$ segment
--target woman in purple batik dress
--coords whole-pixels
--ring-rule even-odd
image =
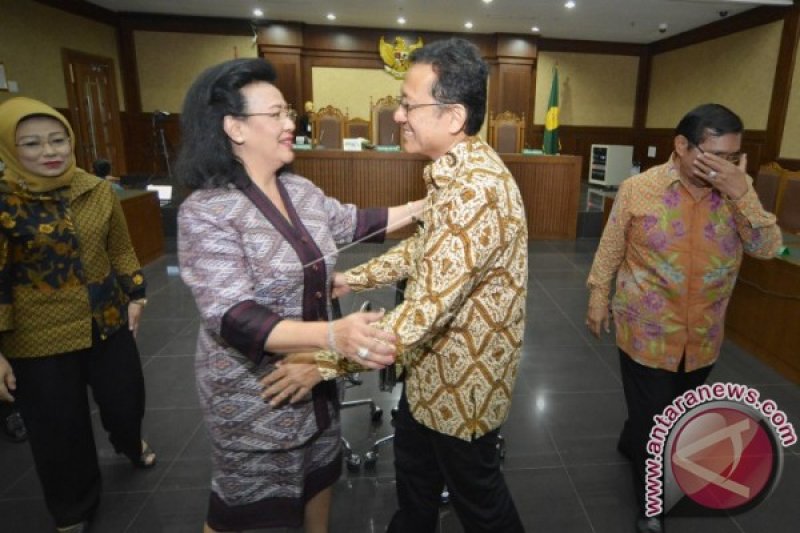
[[[179,256],[182,278],[192,291],[202,317],[196,357],[196,379],[213,450],[213,472],[205,532],[304,526],[307,533],[327,532],[331,487],[341,472],[340,435],[335,384],[319,383],[300,402],[274,407],[262,399],[263,386],[260,382],[286,355],[326,348],[353,353],[365,345],[377,356],[392,356],[394,337],[371,326],[381,313],[356,313],[330,323],[329,296],[338,243],[383,239],[387,227],[399,227],[412,221],[423,201],[386,209],[358,209],[326,196],[315,184],[286,170],[293,159],[294,114],[275,85],[274,67],[262,59],[235,59],[208,69],[195,82],[187,94],[181,119],[183,141],[177,175],[194,191],[181,206],[179,217]]]

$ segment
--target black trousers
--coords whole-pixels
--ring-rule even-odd
[[[58,528],[89,520],[98,504],[101,491],[101,480],[87,394],[87,385],[91,387],[94,399],[98,406],[102,423],[115,450],[131,458],[137,458],[141,452],[141,425],[145,404],[143,375],[137,347],[130,331],[124,326],[104,341],[95,334],[92,348],[52,356],[10,360],[17,378],[16,401],[26,425],[36,469],[44,494],[46,504]]]
[[[394,445],[397,493],[399,506],[387,530],[388,533],[433,533],[437,526],[441,492],[446,483],[452,503],[466,533],[512,533],[525,532],[500,468],[500,459],[497,447],[498,429],[469,442],[434,431],[415,421],[410,413],[404,389],[398,407],[395,423]]]
[[[687,391],[704,383],[713,367],[713,365],[690,372],[684,372],[683,360],[677,372],[647,367],[636,362],[625,352],[619,349],[621,373],[628,414],[619,439],[619,448],[628,454],[632,462],[634,487],[638,505],[641,513],[645,511],[645,492],[646,460],[648,456],[646,449],[650,431],[654,424],[653,417],[663,411],[673,400]]]

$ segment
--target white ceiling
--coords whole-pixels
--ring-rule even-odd
[[[723,16],[731,16],[764,4],[791,4],[792,0],[575,0],[577,6],[571,10],[564,7],[566,0],[494,0],[488,4],[481,0],[176,0],[88,0],[93,3],[116,12],[131,12],[253,19],[252,9],[259,7],[265,12],[261,20],[299,21],[311,24],[404,29],[410,31],[474,32],[479,33],[531,33],[531,26],[538,26],[542,37],[556,39],[571,39],[634,43],[648,43],[687,31],[718,20]],[[401,15],[407,19],[406,26],[400,26],[396,20]],[[469,20],[474,24],[473,30],[465,30],[464,23]],[[333,22],[326,19],[327,13],[335,13],[337,19]],[[659,26],[666,23],[666,32],[659,31]]]

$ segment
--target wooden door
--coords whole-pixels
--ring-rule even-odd
[[[113,175],[125,174],[126,168],[122,147],[121,130],[113,61],[109,58],[105,58],[65,49],[63,53],[63,59],[72,126],[76,136],[75,152],[78,166],[91,171],[93,162],[97,159],[106,159],[111,162]]]

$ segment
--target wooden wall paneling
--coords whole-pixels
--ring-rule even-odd
[[[768,117],[764,155],[765,161],[771,161],[777,158],[780,153],[792,86],[798,46],[800,46],[800,3],[785,16],[775,73]]]
[[[334,50],[352,53],[362,52],[373,53],[378,57],[378,46],[381,36],[388,42],[394,42],[395,37],[402,37],[408,44],[416,42],[417,38],[421,37],[426,44],[432,42],[456,36],[465,38],[474,43],[485,57],[495,57],[497,48],[495,36],[487,34],[456,34],[440,32],[424,31],[416,32],[394,28],[361,28],[305,24],[303,28],[303,48],[308,51],[330,51]],[[259,32],[259,44],[272,44],[265,38],[262,42],[262,37]]]
[[[133,246],[140,263],[145,265],[160,257],[164,252],[164,236],[159,199],[156,192],[148,191],[124,191],[122,194],[121,203]]]
[[[539,38],[535,36],[508,34],[501,34],[496,34],[496,53],[498,57],[511,58],[522,58],[531,60],[535,60],[537,56]]]
[[[127,174],[136,175],[166,175],[166,169],[156,141],[157,130],[153,125],[153,113],[142,112],[138,113],[124,112],[120,114],[125,140],[125,152],[127,160]],[[164,130],[171,163],[173,167],[180,144],[180,116],[174,113],[162,119],[161,124]]]
[[[800,159],[778,158],[777,161],[780,166],[786,169],[796,171],[800,171]],[[770,161],[765,161],[766,164]]]
[[[271,47],[286,47],[301,48],[304,44],[304,24],[300,23],[284,23],[260,24],[256,30],[256,37],[258,45],[265,45]]]
[[[274,67],[278,76],[275,85],[282,93],[288,104],[301,113],[303,109],[303,96],[302,89],[303,85],[300,50],[284,51],[280,52],[260,49],[260,55],[269,61]]]
[[[648,45],[582,40],[550,39],[543,38],[538,40],[538,51],[563,52],[593,54],[620,55],[639,56]]]
[[[150,127],[149,121],[142,117],[149,114],[138,112],[125,111],[120,113],[123,135],[126,140],[124,144],[127,164],[129,174],[148,174],[152,173],[153,136]]]
[[[741,148],[742,152],[747,153],[747,171],[752,176],[756,176],[761,165],[774,160],[774,158],[769,160],[765,159],[765,152],[767,140],[767,136],[765,131],[745,131],[742,139]]]
[[[662,129],[650,128],[642,131],[636,138],[635,152],[646,154],[640,161],[642,171],[646,170],[656,165],[661,164],[666,161],[673,150],[674,142],[674,129]],[[652,158],[647,157],[647,147],[654,146],[656,149],[656,156]]]
[[[532,112],[530,107],[531,95],[532,64],[511,64],[503,63],[499,64],[496,81],[498,86],[498,99],[497,108],[493,111],[497,114],[509,110],[519,116],[530,117]]]
[[[162,15],[151,13],[129,12],[119,12],[118,15],[131,30],[162,32],[189,33],[232,36],[249,36],[254,34],[250,19],[173,15]]]
[[[92,20],[114,26],[118,20],[118,14],[115,12],[84,0],[33,0],[38,3],[77,15],[88,18]]]
[[[411,32],[386,29],[338,27],[289,23],[274,23],[257,28],[257,37],[260,56],[270,58],[281,49],[283,53],[289,48],[297,48],[301,54],[300,93],[298,102],[313,100],[312,87],[312,69],[316,66],[350,68],[383,68],[378,48],[381,37],[392,43],[396,37],[404,38],[407,43],[414,43],[420,37],[427,43],[453,36],[453,34],[434,32]],[[505,36],[501,39],[504,53],[518,58],[535,51],[535,47],[528,38]],[[496,58],[498,45],[494,35],[464,35],[460,35],[472,41],[487,59]]]
[[[534,36],[506,34],[496,34],[495,52],[497,56],[496,60],[488,59],[493,66],[490,72],[490,100],[488,108],[496,115],[505,111],[511,111],[520,116],[524,113],[525,117],[534,117],[536,71],[535,69],[539,38]],[[526,123],[526,132],[524,146],[529,146],[529,128]]]
[[[117,40],[118,52],[120,60],[121,77],[126,111],[132,113],[140,113],[142,110],[142,105],[140,89],[140,82],[138,74],[138,63],[136,52],[134,31],[123,20],[117,29]]]
[[[500,66],[496,60],[491,59],[487,61],[489,68],[489,77],[488,92],[486,106],[486,113],[485,122],[488,128],[489,113],[498,113],[500,102],[502,97],[497,86],[498,84],[493,81],[498,79],[500,68]]]

